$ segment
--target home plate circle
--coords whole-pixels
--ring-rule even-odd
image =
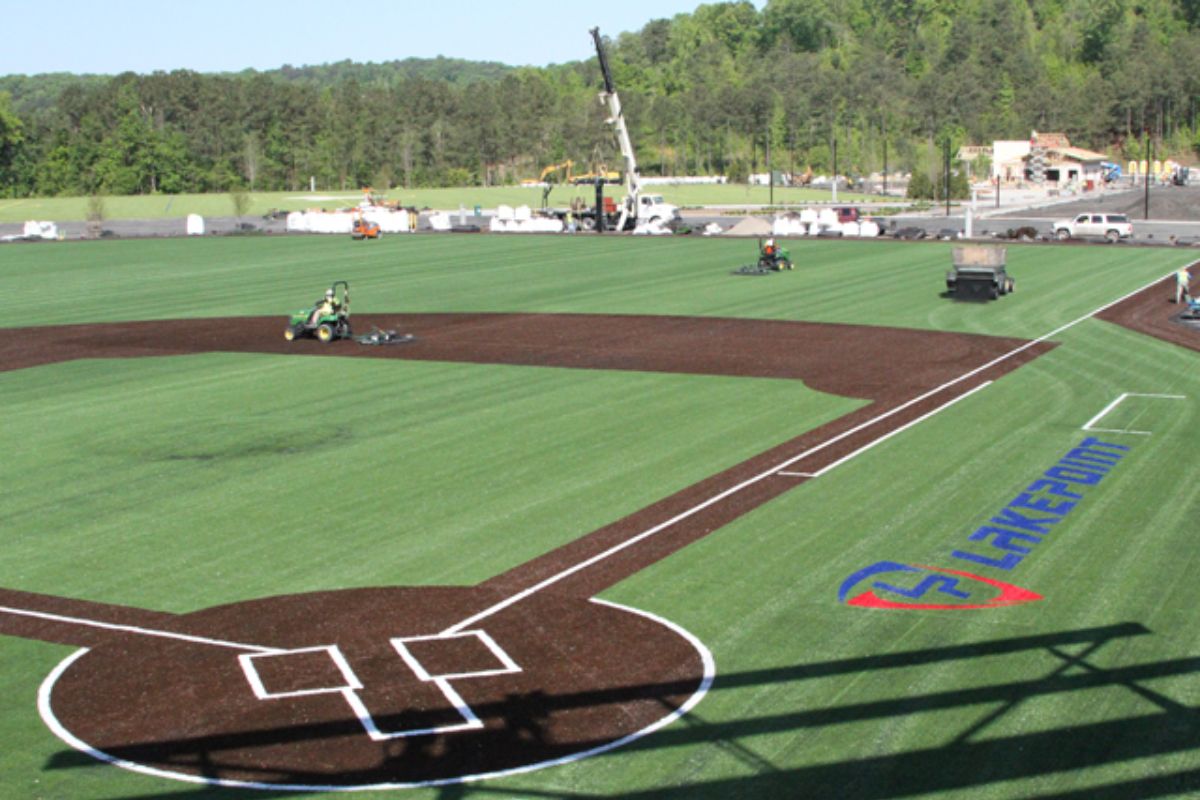
[[[647,613],[597,600],[540,591],[470,624],[459,624],[507,597],[478,587],[357,589],[275,597],[212,608],[177,617],[167,631],[126,630],[103,644],[71,655],[43,683],[38,705],[49,727],[69,744],[101,760],[144,773],[207,784],[297,791],[428,786],[517,773],[577,760],[612,749],[670,723],[701,699],[713,679],[713,661],[703,644],[675,624]]]

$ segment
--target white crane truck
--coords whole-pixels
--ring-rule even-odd
[[[666,227],[672,227],[681,220],[678,207],[665,201],[661,194],[644,194],[635,156],[617,92],[614,85],[606,54],[598,27],[589,30],[594,41],[604,82],[604,91],[598,95],[609,111],[608,124],[612,125],[624,162],[624,181],[626,196],[620,204],[604,196],[604,185],[609,181],[599,176],[589,183],[595,187],[596,202],[593,208],[559,209],[547,209],[549,213],[565,221],[569,213],[583,230],[632,230],[642,223],[660,223]]]

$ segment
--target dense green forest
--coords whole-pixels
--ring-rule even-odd
[[[724,174],[735,180],[764,169],[769,152],[774,169],[829,171],[836,151],[841,174],[879,171],[886,151],[890,168],[933,172],[942,146],[1027,137],[1032,129],[1066,132],[1075,144],[1135,158],[1149,136],[1157,151],[1189,159],[1200,142],[1200,0],[770,0],[761,12],[748,2],[712,3],[610,40],[610,62],[645,174]],[[314,178],[321,188],[510,184],[570,157],[579,165],[620,162],[597,95],[602,81],[586,30],[579,33],[581,61],[537,69],[443,59],[328,65],[231,74],[164,73],[105,76],[46,75],[0,77],[0,196],[298,189]]]

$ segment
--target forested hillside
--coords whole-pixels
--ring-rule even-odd
[[[836,138],[840,172],[863,173],[881,168],[885,141],[892,167],[923,170],[936,160],[938,145],[1027,137],[1031,129],[1065,131],[1076,144],[1136,158],[1148,134],[1157,152],[1189,157],[1197,144],[1200,70],[1200,0],[771,0],[760,13],[750,2],[716,3],[618,35],[610,44],[611,61],[642,166],[647,174],[725,174],[735,180],[763,168],[768,147],[776,170],[829,170]],[[188,71],[110,76],[12,76],[0,78],[0,196],[294,189],[315,181],[322,188],[495,184],[536,175],[542,166],[570,158],[580,165],[619,161],[596,96],[601,80],[586,30],[579,33],[580,62],[537,69],[439,59],[281,68],[277,71],[206,75]]]

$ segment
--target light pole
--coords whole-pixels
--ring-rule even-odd
[[[832,149],[832,164],[833,168],[832,185],[832,202],[837,203],[838,172],[837,165],[837,145],[836,124],[833,132]]]
[[[772,163],[771,142],[771,133],[768,126],[766,137],[766,165],[768,174],[769,190],[769,205],[773,207],[774,203],[773,196],[774,180]]]
[[[1146,162],[1145,182],[1144,191],[1144,219],[1149,220],[1150,175],[1152,170],[1152,141],[1147,133],[1144,133],[1145,142]]]
[[[944,142],[943,150],[944,160],[944,176],[943,183],[945,202],[945,208],[946,216],[950,217],[950,143],[948,137]]]
[[[882,122],[883,144],[883,169],[882,194],[886,197],[888,193],[887,191],[888,169],[888,144],[886,124],[886,118]]]

